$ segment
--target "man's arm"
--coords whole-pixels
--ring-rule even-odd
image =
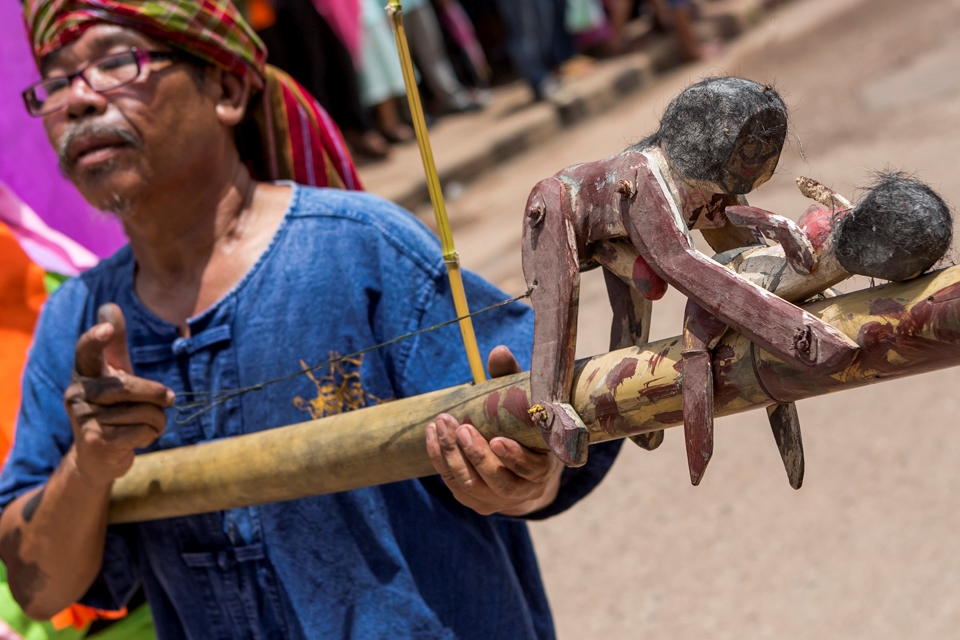
[[[74,443],[46,484],[13,500],[0,515],[0,554],[7,566],[12,593],[27,614],[45,620],[79,599],[94,581],[102,565],[110,494],[113,481],[131,468],[135,449],[147,446],[157,438],[166,426],[165,408],[173,405],[173,392],[161,384],[134,376],[127,352],[125,322],[118,307],[106,304],[99,312],[100,323],[83,334],[77,343],[74,379],[64,394],[64,405],[73,430]]]

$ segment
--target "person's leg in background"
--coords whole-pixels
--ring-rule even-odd
[[[544,59],[544,53],[550,51],[550,40],[552,33],[552,21],[541,22],[543,2],[549,3],[553,0],[497,0],[496,7],[507,29],[508,47],[514,66],[532,89],[537,100],[549,98],[556,90],[556,80],[549,75]]]
[[[373,111],[378,129],[388,141],[398,143],[409,142],[416,138],[412,128],[401,119],[398,98],[405,97],[405,87],[395,40],[390,28],[383,4],[380,0],[363,0],[361,9],[363,26],[362,51],[362,63],[359,69],[360,102]]]
[[[427,85],[440,104],[441,112],[460,112],[473,111],[481,108],[459,81],[447,56],[439,23],[433,7],[428,3],[418,3],[411,8],[404,8],[404,24],[407,34],[412,56]]]

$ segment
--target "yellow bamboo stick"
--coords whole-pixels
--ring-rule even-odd
[[[456,252],[430,142],[402,18],[401,0],[389,0],[387,7],[393,29],[401,64],[409,106],[426,177],[429,192],[435,215],[445,263],[457,314],[461,319],[459,324],[474,383],[478,384],[486,379],[482,361],[471,319],[467,317],[469,309],[460,272],[459,256]]]

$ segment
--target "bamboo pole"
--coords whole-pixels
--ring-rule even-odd
[[[474,382],[478,384],[486,380],[483,364],[473,327],[461,274],[459,256],[456,251],[424,116],[411,57],[402,18],[402,8],[400,0],[389,0],[387,7],[400,59],[408,102],[424,169],[426,179],[441,242],[443,259],[447,269],[457,316],[461,318],[459,325],[469,365]]]
[[[433,474],[424,443],[424,428],[439,412],[448,412],[462,421],[471,421],[488,439],[501,434],[538,450],[545,448],[528,415],[528,374],[523,373],[474,385],[465,385],[334,416],[229,439],[138,456],[130,472],[114,484],[109,521],[119,523],[186,515],[342,491]],[[863,350],[849,367],[831,376],[799,371],[762,352],[740,335],[730,332],[713,352],[717,417],[949,367],[960,364],[960,265],[907,282],[868,289],[803,306],[856,340]],[[578,361],[571,402],[590,430],[592,443],[678,426],[682,420],[679,368],[682,341],[677,337]]]

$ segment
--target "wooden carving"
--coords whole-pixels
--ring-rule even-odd
[[[630,270],[629,288],[620,277],[605,277],[615,314],[611,348],[644,341],[649,315],[649,301],[661,297],[669,283],[689,298],[684,324],[682,364],[683,414],[692,482],[698,483],[713,451],[713,376],[710,353],[729,326],[793,367],[821,374],[843,369],[857,354],[857,345],[838,330],[695,250],[689,230],[698,229],[717,252],[760,243],[758,233],[780,242],[787,263],[797,274],[808,274],[817,268],[817,255],[806,233],[791,219],[748,206],[742,196],[769,179],[777,165],[787,130],[786,110],[780,97],[769,87],[741,78],[714,78],[687,88],[667,107],[658,133],[613,157],[568,168],[536,185],[528,199],[523,234],[523,269],[537,318],[531,372],[531,415],[551,449],[569,466],[585,463],[589,432],[569,403],[573,371],[580,272],[605,262],[612,243],[628,243],[638,254]],[[641,443],[654,448],[660,439],[654,434]],[[778,420],[791,413],[775,412]]]

